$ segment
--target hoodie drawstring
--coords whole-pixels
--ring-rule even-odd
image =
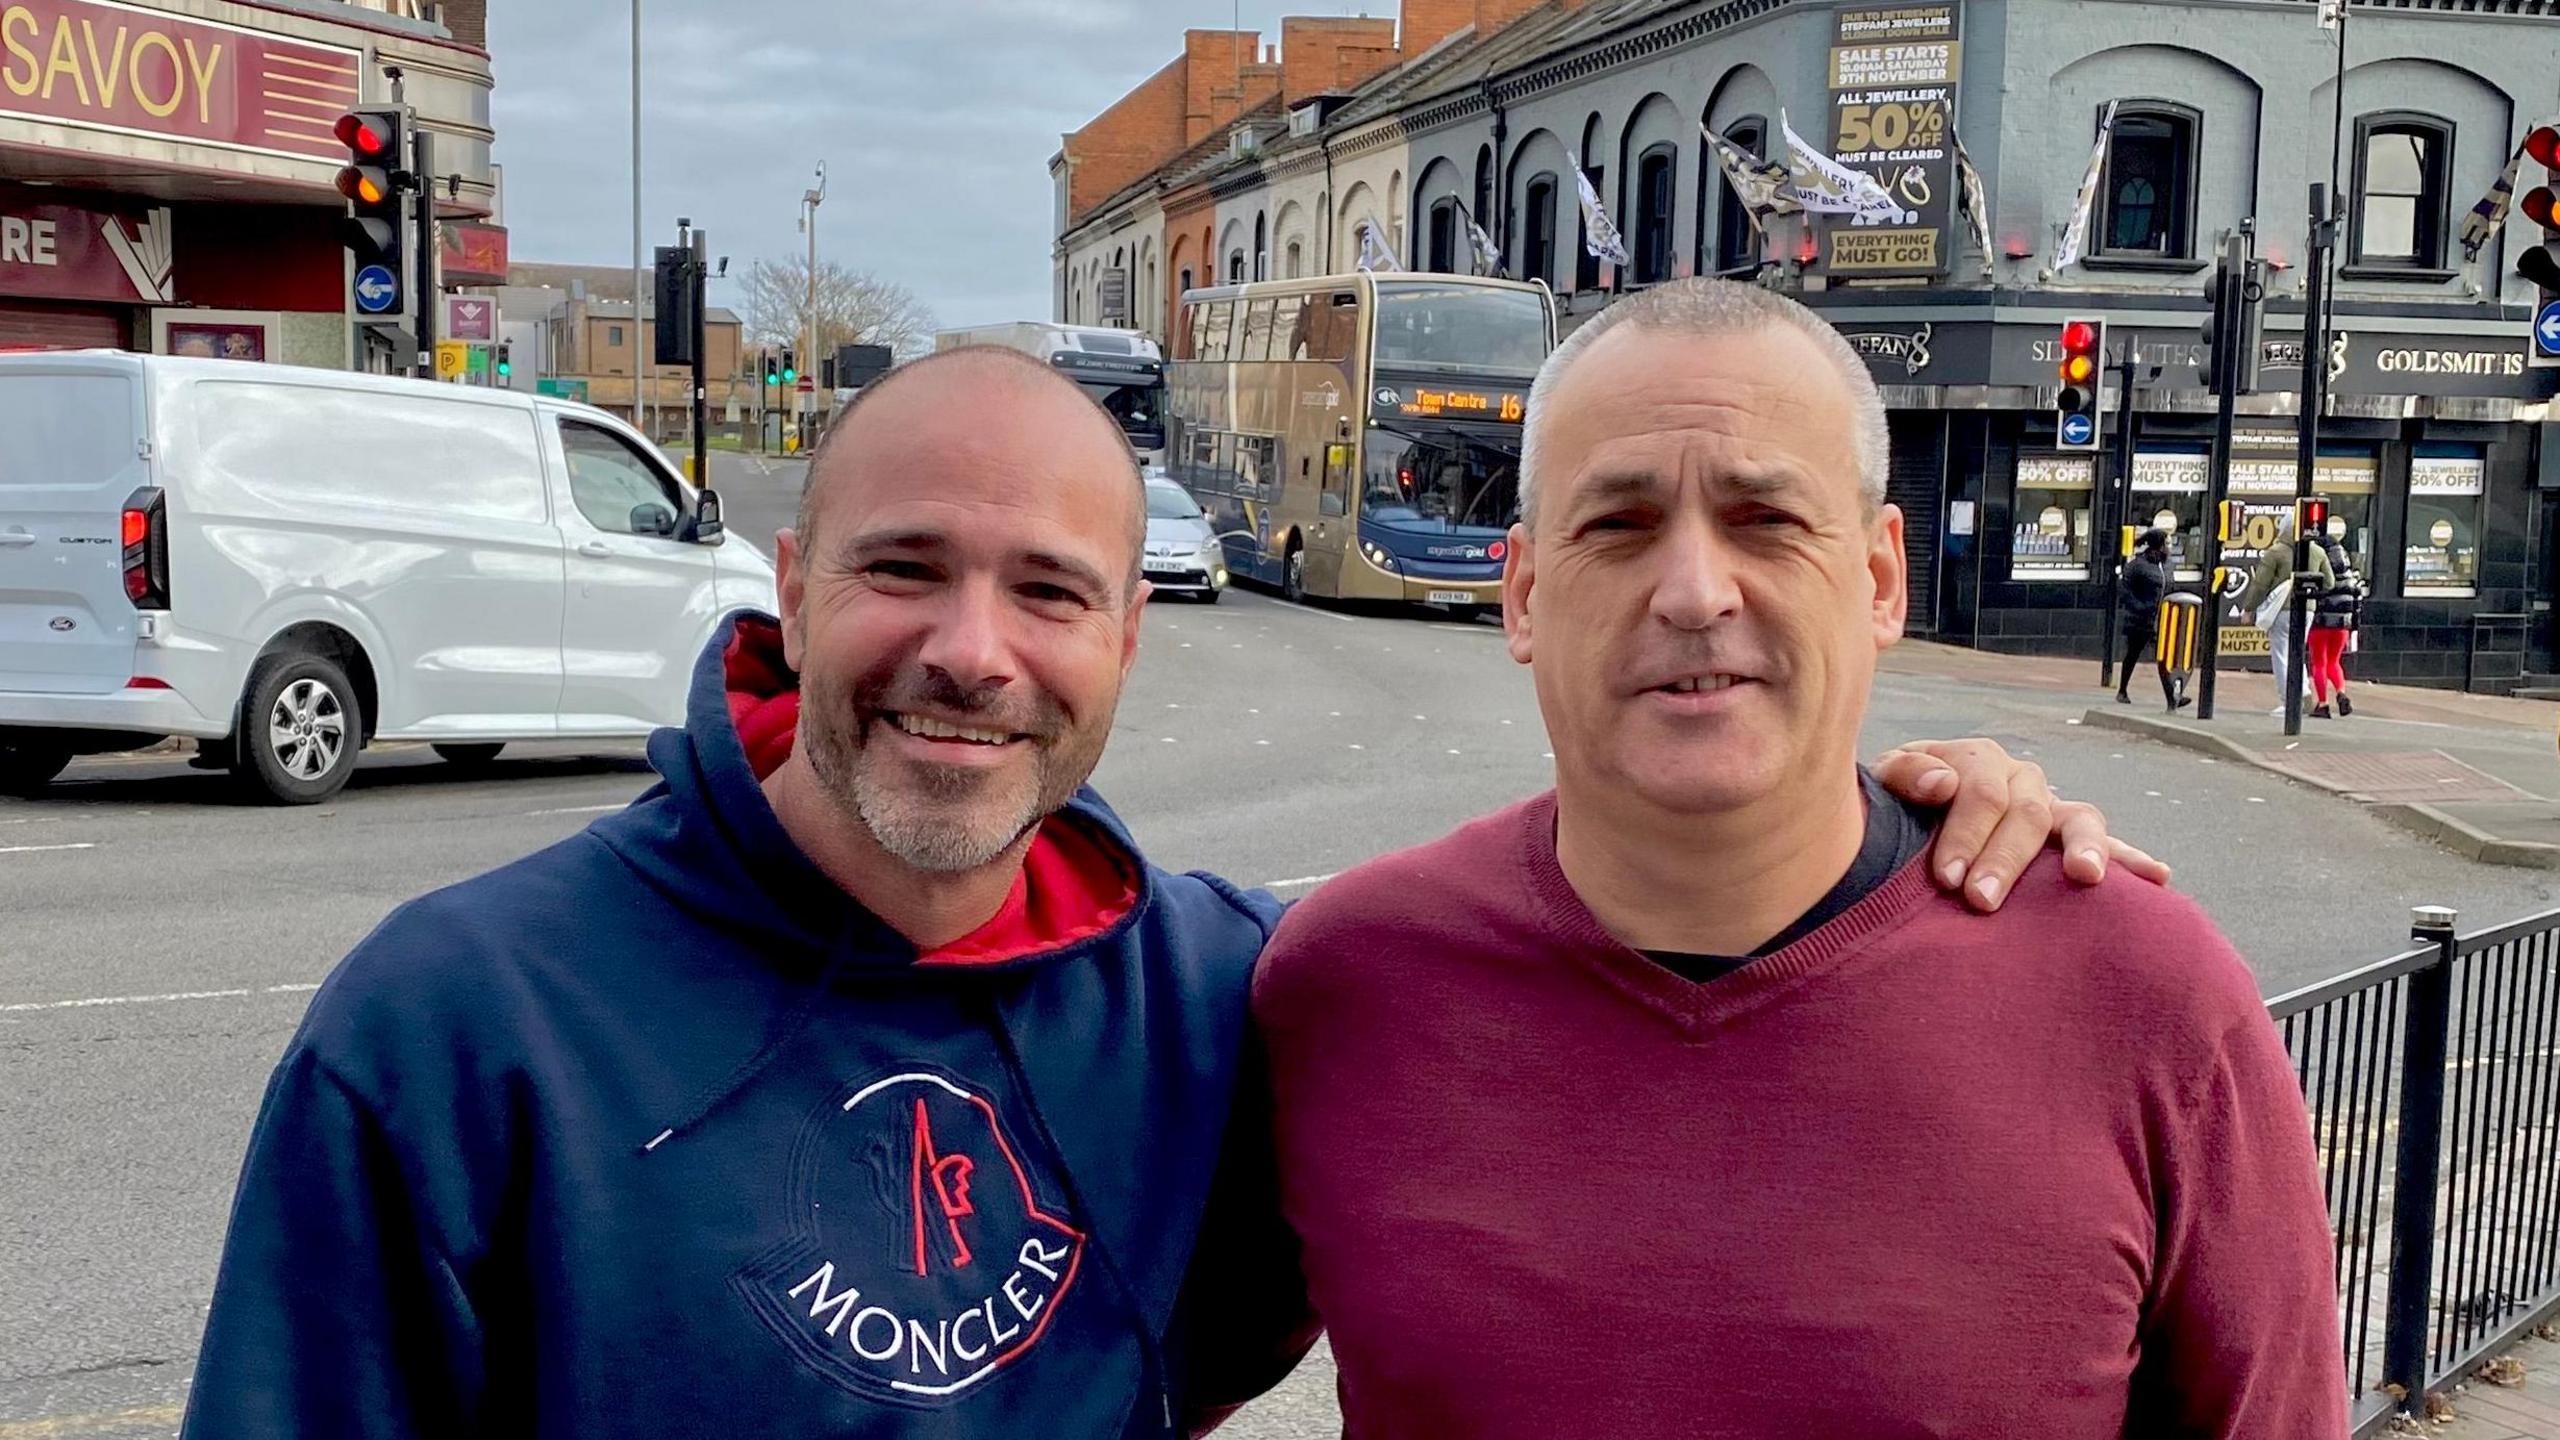
[[[1074,1171],[1043,1112],[1016,1045],[993,994],[972,986],[964,999],[965,1007],[981,1011],[980,1018],[996,1039],[1011,1082],[1023,1099],[1039,1138],[1057,1160],[1057,1173],[1071,1207],[1086,1219],[1089,1241],[1101,1264],[1136,1313],[1138,1334],[1144,1363],[1156,1382],[1165,1434],[1178,1434],[1171,1397],[1171,1378],[1162,1349],[1145,1316],[1138,1293],[1102,1238],[1095,1211],[1085,1203],[1074,1178]]]
[[[853,953],[852,945],[840,942],[817,982],[797,1004],[778,1031],[762,1047],[704,1095],[686,1113],[638,1147],[642,1154],[654,1152],[662,1143],[698,1125],[727,1100],[753,1082],[788,1043],[797,1038],[814,1017]]]

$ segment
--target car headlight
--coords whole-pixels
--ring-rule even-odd
[[[1394,555],[1376,542],[1364,539],[1359,544],[1365,558],[1378,568],[1389,573],[1400,573],[1400,568]]]

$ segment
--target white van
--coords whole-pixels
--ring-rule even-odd
[[[683,721],[692,663],[726,611],[775,607],[775,573],[764,554],[724,537],[717,494],[690,489],[660,453],[629,427],[589,407],[511,392],[280,366],[99,351],[0,356],[0,788],[24,794],[50,781],[75,755],[141,748],[178,735],[279,803],[314,803],[337,793],[372,740],[426,741],[455,763],[486,762],[507,742],[636,736]]]

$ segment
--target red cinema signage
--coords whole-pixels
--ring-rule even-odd
[[[0,187],[0,295],[161,305],[174,302],[171,212],[166,208],[113,213],[24,199],[31,193]]]
[[[330,130],[339,114],[362,97],[359,52],[99,0],[0,0],[0,115],[315,159],[334,159],[342,152]]]

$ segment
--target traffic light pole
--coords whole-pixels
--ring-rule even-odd
[[[2093,510],[2100,521],[2090,538],[2094,560],[2107,600],[2102,640],[2102,688],[2114,682],[2114,648],[2119,627],[2116,591],[2124,558],[2116,527],[2131,524],[2130,485],[2134,453],[2133,408],[2142,336],[2127,331],[2119,371],[2119,398],[2112,471],[2100,484]],[[2138,661],[2139,656],[2128,652],[2122,660],[2129,672]],[[2103,552],[2098,548],[2102,539],[2107,543]]]
[[[693,233],[688,282],[692,289],[691,319],[692,383],[692,424],[694,435],[694,479],[698,489],[710,487],[707,440],[707,297],[708,257],[707,234],[698,230]]]
[[[2296,484],[2294,575],[2286,620],[2289,641],[2284,672],[2274,677],[2282,692],[2285,736],[2297,736],[2301,733],[2309,599],[2301,581],[2312,569],[2311,546],[2317,541],[2302,522],[2303,504],[2314,493],[2320,426],[2326,407],[2328,345],[2326,303],[2329,267],[2337,229],[2332,186],[2314,182],[2309,189],[2309,245]]]
[[[440,297],[435,268],[437,237],[433,183],[433,139],[423,127],[413,127],[413,171],[416,187],[416,282],[413,289],[421,378],[435,379]]]
[[[2206,510],[2204,570],[2207,592],[2198,634],[2200,677],[2196,712],[2200,721],[2214,718],[2222,609],[2220,516],[2228,495],[2240,364],[2242,301],[2239,293],[2247,274],[2247,238],[2237,231],[2228,236],[2215,273],[2213,383],[2217,398],[2217,420],[2212,442]]]

